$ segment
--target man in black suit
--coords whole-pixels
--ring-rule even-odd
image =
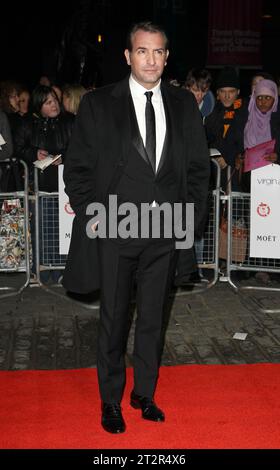
[[[74,290],[73,279],[79,284],[77,273],[84,269],[87,277],[95,278],[97,270],[100,277],[101,294],[100,311],[100,324],[97,367],[102,407],[102,427],[109,432],[116,433],[125,432],[125,423],[120,405],[125,384],[125,353],[129,313],[130,294],[135,272],[137,275],[137,315],[133,355],[134,387],[131,393],[131,406],[141,410],[143,419],[161,422],[165,419],[164,413],[155,405],[154,396],[159,370],[164,309],[176,263],[175,239],[162,236],[154,239],[152,235],[145,238],[113,239],[109,236],[91,240],[99,230],[98,224],[92,222],[86,212],[89,203],[102,203],[107,210],[109,195],[118,196],[118,203],[129,202],[139,208],[143,202],[153,207],[166,203],[195,203],[195,225],[198,226],[206,204],[209,174],[209,156],[200,115],[195,99],[191,93],[163,83],[161,77],[169,54],[167,37],[162,29],[149,22],[136,24],[130,31],[125,56],[127,63],[131,68],[131,75],[119,83],[98,89],[85,95],[80,106],[65,163],[64,175],[66,191],[76,215],[76,220],[63,285],[70,290]],[[77,284],[76,291],[81,293],[84,289]],[[84,236],[86,226],[89,239]]]

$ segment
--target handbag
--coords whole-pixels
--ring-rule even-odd
[[[6,192],[12,192],[19,191],[23,190],[24,184],[23,176],[23,172],[20,166],[18,161],[14,158],[10,158],[6,165],[2,170],[0,185],[0,191],[5,193]]]
[[[19,199],[4,199],[0,212],[0,269],[15,269],[22,268],[25,263],[24,234],[24,212]]]
[[[243,219],[237,219],[232,222],[232,233],[231,260],[235,262],[242,263],[245,261],[247,250],[248,230],[244,223]],[[220,239],[219,248],[219,258],[223,259],[227,259],[227,251],[228,229],[228,222],[227,218],[223,214],[221,220],[219,232]]]
[[[245,261],[247,250],[248,230],[245,223],[244,219],[240,217],[241,218],[232,220],[231,257],[231,261],[239,263],[243,263]],[[219,258],[227,260],[228,232],[228,220],[225,211],[225,206],[222,212],[219,230]],[[229,183],[236,171],[234,168],[226,184],[227,189]]]
[[[30,224],[29,226],[27,235],[29,247],[29,260],[26,260],[25,237],[25,211],[21,199],[11,195],[11,199],[0,198],[0,269],[8,270],[10,269],[25,270],[27,262],[31,264],[32,262],[32,251],[30,231]]]

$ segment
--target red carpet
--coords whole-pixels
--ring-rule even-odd
[[[100,405],[97,386],[96,369],[46,371],[32,371],[0,372],[0,449],[23,449],[33,448],[62,449],[80,448],[87,449],[130,449],[173,449],[272,448],[280,448],[280,364],[256,364],[247,365],[218,366],[214,365],[199,366],[193,365],[161,368],[156,400],[166,413],[166,423],[151,423],[141,419],[140,412],[129,407],[128,401],[132,380],[132,371],[128,368],[128,377],[125,397],[122,404],[127,427],[126,433],[119,435],[111,435],[102,430],[100,424]]]

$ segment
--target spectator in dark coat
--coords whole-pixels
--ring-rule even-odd
[[[8,119],[5,113],[1,111],[0,112],[0,160],[4,160],[8,158],[12,155],[13,151],[13,146],[10,127]]]
[[[31,102],[31,108],[33,113],[22,118],[22,122],[14,136],[14,148],[16,157],[25,161],[29,166],[31,178],[31,188],[32,190],[33,170],[33,163],[37,160],[44,160],[49,154],[56,155],[61,154],[61,158],[57,160],[43,171],[39,173],[39,191],[56,192],[58,189],[58,165],[62,163],[68,144],[71,134],[74,120],[74,116],[69,113],[62,112],[56,95],[52,88],[44,85],[38,85],[32,93]],[[47,262],[41,252],[40,256],[40,264],[47,265],[46,264],[55,266],[61,264],[58,247],[54,242],[54,216],[58,218],[58,202],[56,198],[51,205],[47,204],[40,204],[40,235],[41,247],[46,243],[53,245],[47,255]],[[57,282],[61,276],[61,270],[55,270],[51,271],[42,271],[40,275],[42,281],[47,282],[51,272],[53,281]],[[34,274],[36,270],[36,264],[34,259],[33,268]],[[34,232],[32,238],[34,242]],[[41,198],[39,202],[43,202]]]
[[[34,160],[43,160],[49,154],[55,155],[62,154],[62,160],[63,160],[71,134],[74,120],[74,116],[69,113],[62,112],[56,95],[52,88],[42,85],[38,85],[32,93],[31,102],[31,106],[32,114],[24,117],[14,136],[14,147],[16,158],[22,158],[29,166],[32,174],[33,166]],[[52,164],[44,172],[40,174],[40,189],[48,192],[57,191],[58,187],[57,178],[57,165],[61,163],[61,159]]]
[[[0,111],[0,162],[12,156],[13,150],[13,146],[11,132],[9,122],[7,117],[4,112]],[[0,191],[4,192],[7,188],[7,181],[3,181],[7,175],[7,168],[5,163],[0,165]]]
[[[230,67],[226,67],[219,75],[217,81],[217,101],[212,113],[205,118],[205,128],[209,147],[217,149],[221,153],[221,157],[217,157],[216,159],[222,171],[221,180],[223,189],[226,190],[227,174],[226,166],[227,166],[225,155],[225,138],[230,127],[234,121],[237,111],[242,107],[242,100],[238,98],[240,89],[239,79],[234,68]]]

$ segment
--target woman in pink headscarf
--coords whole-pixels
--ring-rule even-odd
[[[272,139],[272,135],[270,123],[272,113],[277,111],[278,101],[278,92],[276,83],[270,80],[265,79],[258,82],[251,97],[248,108],[249,113],[248,120],[245,127],[244,134],[244,145],[245,149],[253,147],[257,145],[268,141]],[[273,162],[277,161],[277,156],[275,152],[264,158],[267,160]]]
[[[273,152],[265,157],[266,160],[274,163],[279,161],[280,151],[280,114],[278,110],[278,92],[276,83],[271,80],[265,79],[258,82],[251,96],[248,109],[244,109],[238,114],[226,137],[226,151],[227,163],[237,170],[242,168],[243,157],[244,151],[257,145],[275,139],[275,147]],[[242,185],[237,171],[232,179],[233,190],[245,190],[246,192],[250,190],[250,173],[242,173]]]
[[[229,164],[236,169],[232,179],[232,190],[250,192],[250,172],[242,173],[242,166],[243,161],[242,156],[245,150],[253,147],[259,144],[275,139],[275,144],[274,151],[263,158],[272,163],[280,163],[280,113],[278,109],[278,92],[276,83],[268,79],[264,79],[258,82],[251,96],[248,108],[244,110],[237,116],[226,137],[227,153],[230,157]],[[232,203],[235,204],[234,211],[236,216],[244,217],[244,209],[249,212],[249,207],[244,206],[239,208],[238,199]],[[255,277],[262,282],[269,283],[270,277],[268,273],[260,271],[256,273]]]

